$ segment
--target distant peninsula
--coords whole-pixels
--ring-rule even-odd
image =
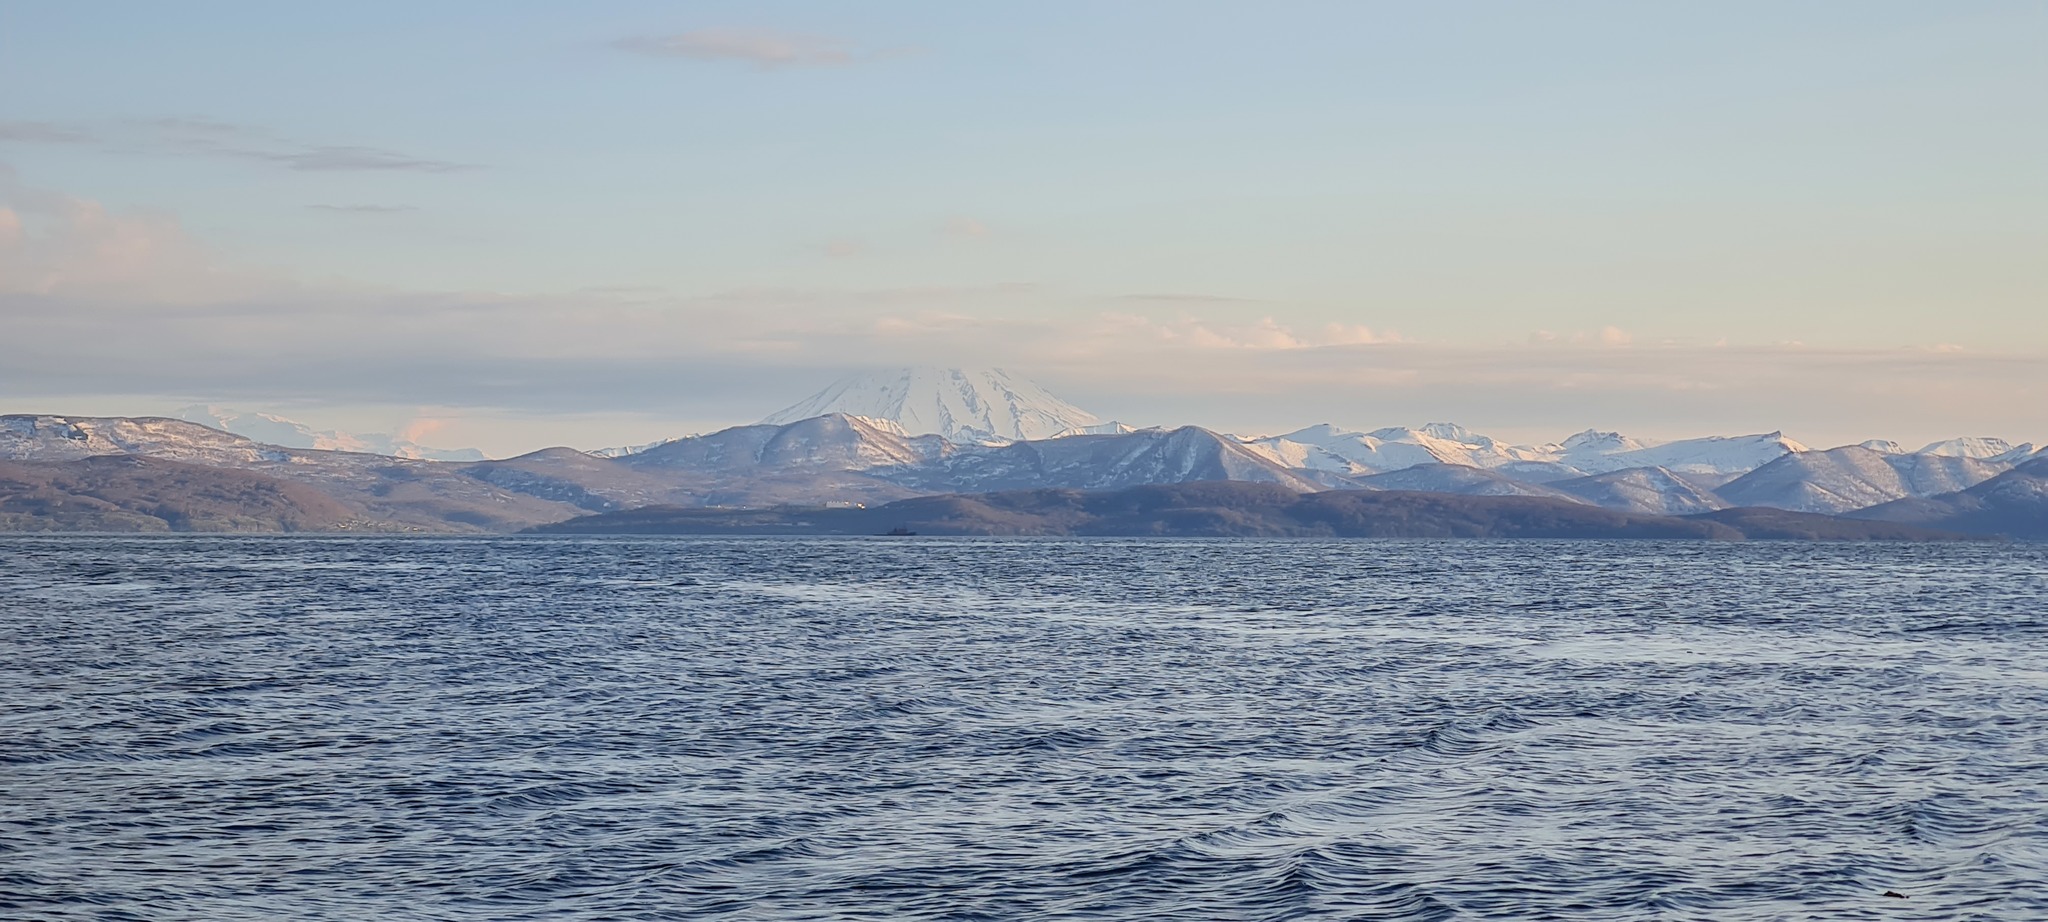
[[[1772,509],[1737,508],[1684,517],[1619,512],[1547,497],[1475,496],[1417,492],[1340,490],[1302,493],[1274,484],[1218,481],[1144,486],[1108,491],[1053,489],[919,497],[871,507],[784,506],[760,510],[654,506],[584,516],[526,530],[535,535],[867,535],[1326,538],[1621,539],[1899,541],[1972,540],[1972,536],[1918,526]]]

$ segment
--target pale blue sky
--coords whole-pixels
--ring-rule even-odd
[[[1530,439],[1593,425],[1673,437],[1724,428],[1782,428],[1814,441],[1972,434],[2048,437],[2048,4],[2022,3],[461,3],[0,3],[0,334],[57,345],[0,373],[7,408],[139,413],[200,399],[365,425],[429,414],[500,453],[560,440],[621,440],[751,420],[861,364],[1001,362],[1107,415],[1250,430],[1332,421],[1366,427],[1444,417]]]

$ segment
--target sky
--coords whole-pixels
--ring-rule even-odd
[[[1964,434],[2048,442],[2048,5],[2037,2],[1159,2],[475,2],[318,4],[0,0],[0,412],[146,416],[201,402],[506,455],[552,445],[624,445],[755,421],[852,371],[903,364],[1003,366],[1108,419],[1267,434],[1325,421],[1360,429],[1448,420],[1509,440],[1543,443],[1591,427],[1658,439],[1780,430],[1817,448],[1881,437],[1915,444]]]

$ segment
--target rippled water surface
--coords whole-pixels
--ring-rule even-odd
[[[1791,544],[794,540],[430,540],[0,538],[0,917],[27,919],[1951,919],[2048,920],[2048,548],[2037,546],[1830,546]]]

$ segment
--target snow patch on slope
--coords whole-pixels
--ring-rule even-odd
[[[291,454],[281,448],[192,422],[160,418],[81,417],[12,415],[0,417],[0,460],[33,461],[67,461],[106,455],[142,455],[190,463],[232,467],[292,461]]]

